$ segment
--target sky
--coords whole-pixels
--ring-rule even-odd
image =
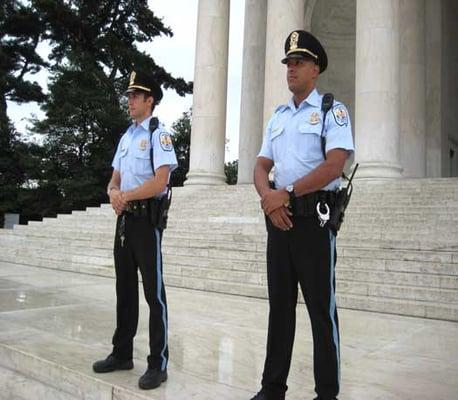
[[[194,81],[195,46],[197,22],[198,0],[148,0],[149,5],[155,15],[163,19],[164,24],[172,29],[174,34],[173,38],[165,37],[156,37],[152,43],[139,45],[139,48],[152,56],[157,64],[163,67],[175,77],[181,77],[188,81]],[[238,142],[242,64],[243,42],[244,0],[231,0],[230,21],[228,83],[226,137],[226,162],[238,159]],[[192,94],[181,98],[172,90],[165,90],[164,97],[155,112],[160,120],[168,127],[192,106]],[[45,116],[36,103],[31,103],[20,105],[8,101],[8,115],[15,125],[18,131],[25,132],[28,124],[28,119],[34,116],[41,118]],[[36,80],[47,90],[47,74],[43,71],[36,75],[31,76],[31,80]],[[43,45],[38,48],[39,54],[46,58],[48,50],[47,45]]]

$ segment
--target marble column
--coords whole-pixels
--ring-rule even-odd
[[[229,25],[229,0],[199,0],[198,11],[197,35],[194,82],[192,123],[190,157],[190,168],[184,185],[213,185],[225,183],[224,164],[227,87]]]
[[[357,0],[356,33],[355,123],[356,161],[361,164],[357,174],[358,178],[401,178],[400,153],[400,123],[399,112],[400,108],[399,91],[399,0]]]
[[[265,129],[267,122],[278,105],[286,103],[291,96],[287,86],[286,77],[286,67],[280,62],[284,55],[284,44],[287,37],[290,32],[297,29],[304,29],[305,5],[304,0],[268,0],[267,17],[266,46],[265,69],[264,102],[264,116],[263,131]]]
[[[400,156],[404,177],[426,177],[426,139],[425,134],[426,112],[425,37],[425,0],[401,0],[400,5],[400,111]]]
[[[263,135],[264,68],[265,64],[266,30],[267,0],[246,0],[245,7],[244,41],[243,56],[241,99],[239,145],[238,184],[253,183],[253,169],[256,161],[256,157],[261,147]]]
[[[426,55],[426,95],[426,173],[427,177],[441,177],[443,172],[444,146],[444,131],[442,121],[442,112],[443,107],[442,100],[442,66],[443,62],[442,49],[442,1],[425,1],[426,27]]]

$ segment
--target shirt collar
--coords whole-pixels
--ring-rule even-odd
[[[131,126],[130,129],[132,133],[136,128],[140,127],[147,131],[149,131],[149,124],[152,117],[152,115],[151,115],[148,117],[139,124],[138,125],[134,122]]]
[[[316,107],[320,107],[320,96],[316,88],[314,88],[307,98],[302,101],[299,105],[300,106],[296,107],[293,98],[289,99],[288,106],[291,110],[295,111],[303,107],[304,104],[307,103],[312,106]]]

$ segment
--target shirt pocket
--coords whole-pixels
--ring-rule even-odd
[[[135,175],[140,176],[144,178],[152,176],[152,167],[150,157],[150,151],[148,147],[147,149],[143,150],[136,150],[133,155],[132,160],[132,170]]]
[[[126,156],[128,152],[128,148],[126,147],[123,148],[123,146],[120,150],[120,158],[122,158],[126,157]]]
[[[283,134],[285,130],[283,125],[277,124],[279,125],[276,125],[272,126],[270,135],[270,139],[272,142]]]
[[[285,136],[285,126],[278,124],[272,127],[270,137],[273,159],[276,165],[278,165],[286,155]]]
[[[297,144],[294,148],[295,153],[300,159],[305,160],[313,160],[320,157],[321,153],[321,124],[311,124],[306,122],[299,125],[297,136]]]

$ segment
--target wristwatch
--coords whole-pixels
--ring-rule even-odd
[[[292,205],[292,203],[296,197],[295,194],[294,189],[294,185],[292,184],[288,185],[287,185],[285,189],[288,192],[289,196],[289,204]]]

